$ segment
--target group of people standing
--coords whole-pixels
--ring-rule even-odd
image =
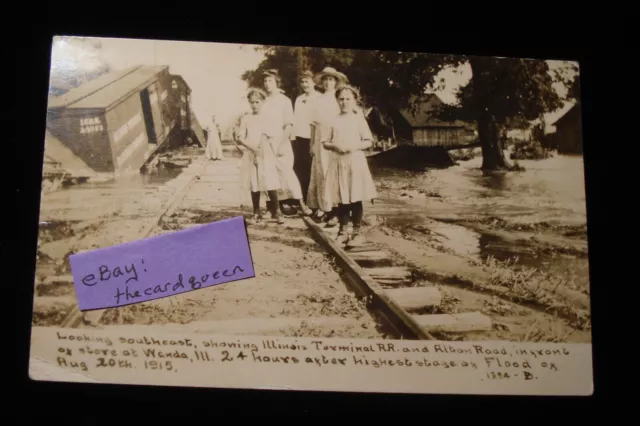
[[[376,197],[376,190],[364,151],[373,145],[373,137],[361,108],[359,91],[349,84],[347,76],[328,66],[321,73],[303,72],[298,78],[303,93],[292,103],[280,88],[280,77],[277,70],[268,70],[263,73],[263,88],[252,87],[248,90],[247,97],[252,112],[242,116],[234,132],[234,140],[243,151],[242,174],[245,189],[250,193],[254,214],[251,221],[258,222],[264,219],[259,205],[262,193],[268,194],[267,206],[272,218],[281,224],[285,215],[299,213],[325,222],[327,227],[339,226],[338,239],[341,244],[356,245],[361,242],[360,230],[363,216],[363,202]],[[353,225],[351,235],[346,235],[350,219]],[[321,87],[321,92],[316,91],[316,86]]]

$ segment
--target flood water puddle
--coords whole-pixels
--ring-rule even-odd
[[[130,189],[153,188],[160,186],[176,178],[181,174],[185,167],[179,167],[153,167],[146,171],[135,171],[117,176],[107,175],[95,181],[89,181],[75,185],[71,185],[61,188],[62,191],[67,190],[72,190],[77,188],[86,189],[103,189],[126,188]]]
[[[444,248],[453,251],[457,254],[474,257],[479,260],[482,254],[479,242],[483,235],[461,226],[432,221],[422,216],[411,214],[404,214],[394,213],[387,215],[378,215],[378,223],[388,227],[405,231],[411,231],[429,236],[433,240],[437,241]]]
[[[490,258],[503,262],[517,260],[517,264],[552,274],[573,273],[588,281],[588,261],[586,256],[563,254],[562,250],[548,249],[539,243],[529,240],[537,232],[525,233],[527,225],[543,224],[542,232],[552,236],[561,245],[571,240],[563,234],[571,226],[584,226],[586,222],[583,158],[574,156],[557,156],[544,160],[519,161],[527,171],[503,173],[486,173],[479,170],[481,158],[477,157],[446,169],[436,169],[414,172],[398,169],[382,169],[372,170],[380,192],[374,204],[365,205],[365,213],[379,224],[399,231],[417,241],[434,242],[445,250],[479,262],[485,262]],[[492,218],[498,218],[504,223],[492,224]],[[478,221],[489,226],[474,226]],[[519,225],[523,225],[523,232],[517,232]],[[560,230],[554,232],[552,226],[558,226]]]
[[[492,233],[479,232],[464,226],[436,221],[414,213],[406,213],[390,212],[386,214],[377,212],[378,214],[368,216],[369,220],[381,226],[396,230],[420,243],[435,245],[446,251],[474,262],[486,264],[490,258],[502,263],[506,262],[520,267],[533,268],[545,273],[560,276],[571,275],[587,284],[589,278],[588,261],[586,257],[582,258],[551,251],[543,251],[525,240],[516,242],[501,237]]]

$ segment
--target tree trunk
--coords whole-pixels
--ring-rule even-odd
[[[472,69],[473,93],[474,99],[476,106],[479,110],[476,113],[479,139],[481,144],[483,160],[482,165],[482,170],[508,170],[513,167],[506,160],[500,139],[500,127],[490,108],[492,96],[491,89],[492,83],[491,79],[492,65],[490,58],[474,57],[469,60]]]
[[[482,165],[482,170],[508,170],[512,167],[507,161],[500,140],[500,132],[498,124],[493,116],[482,114],[478,119],[478,128],[479,138],[481,143],[483,160]]]

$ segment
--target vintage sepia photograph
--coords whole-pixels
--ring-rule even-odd
[[[582,135],[579,63],[569,61],[452,55],[392,51],[60,36],[52,44],[32,327],[62,329],[81,336],[104,332],[158,332],[302,339],[366,339],[373,341],[501,342],[531,344],[591,344],[590,290]],[[255,277],[109,308],[84,311],[79,309],[69,256],[193,228],[239,215],[245,218]]]

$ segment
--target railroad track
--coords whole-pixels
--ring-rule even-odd
[[[436,340],[432,334],[436,332],[457,333],[490,331],[493,327],[491,318],[479,312],[467,312],[454,314],[432,313],[420,313],[441,307],[443,298],[439,290],[433,285],[413,287],[412,273],[408,268],[394,266],[390,255],[379,248],[376,244],[366,243],[362,246],[345,250],[336,243],[337,227],[323,228],[307,216],[303,220],[312,233],[317,242],[333,255],[338,265],[343,269],[346,283],[361,297],[367,298],[371,310],[396,331],[399,338],[424,340]]]

